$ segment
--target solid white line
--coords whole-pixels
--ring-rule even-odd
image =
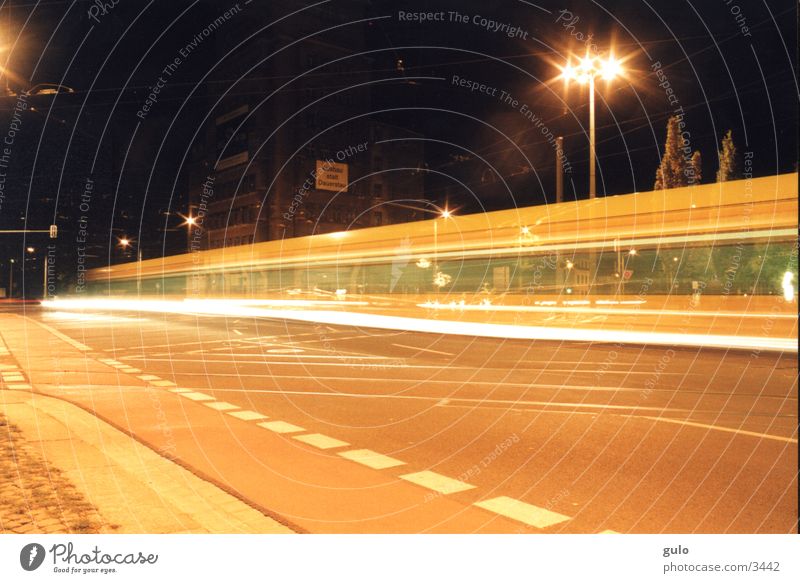
[[[479,507],[534,527],[542,529],[565,521],[570,519],[570,517],[530,504],[505,496],[499,497],[475,503],[474,505]]]
[[[317,433],[318,434],[311,434],[294,436],[294,439],[324,450],[347,446],[351,445],[349,443]]]
[[[643,418],[651,420],[689,426],[694,427],[755,437],[790,443],[798,443],[798,439],[784,437],[768,434],[721,426],[681,420],[661,417],[647,416],[643,416]]]
[[[55,336],[68,343],[79,350],[84,351],[91,351],[91,348],[81,343],[76,341],[68,336],[53,328],[41,322],[29,318],[28,320],[41,327],[45,329]]]
[[[414,350],[423,352],[427,352],[432,353],[449,356],[454,356],[454,354],[446,352],[440,351],[424,348],[399,344],[392,344],[392,346]]]
[[[342,363],[320,362],[289,362],[258,359],[251,362],[245,362],[221,359],[213,359],[147,358],[147,362],[162,362],[221,363],[247,365],[300,366],[302,367],[317,366],[350,368],[368,366],[372,369],[379,368],[395,368],[429,370],[442,370],[443,366],[384,363],[366,364],[359,363],[360,358],[339,357],[343,360],[348,360],[352,362]],[[519,371],[532,371],[537,374],[554,373],[592,374],[653,375],[653,371],[640,371],[592,369],[544,369],[515,369]],[[448,366],[447,370],[485,371],[490,370],[506,370],[489,367]],[[663,371],[660,376],[702,376],[702,373],[671,372]],[[230,376],[229,374],[219,373],[177,373],[181,374],[190,374],[206,376]],[[242,374],[241,376],[261,376],[270,379],[276,375],[252,375]],[[385,356],[375,360],[396,360]],[[316,358],[310,354],[308,358]],[[273,357],[277,355],[269,355]]]
[[[391,357],[377,356],[361,356],[314,354],[270,354],[269,359],[320,359],[343,360],[391,360]],[[131,360],[161,361],[190,362],[234,362],[229,359],[208,359],[204,358],[184,359],[180,359],[171,357],[167,358],[156,358],[148,356],[131,356],[126,359]],[[259,359],[258,364],[262,362],[280,364],[284,361],[277,360],[263,361],[266,356],[264,352],[240,353],[229,353],[225,352],[221,354],[214,354],[215,357],[231,357]],[[165,354],[165,356],[172,355],[181,355],[207,353],[212,351],[202,351],[178,352]]]
[[[304,428],[282,421],[271,421],[269,422],[265,422],[257,423],[258,426],[280,434],[301,432],[306,430]]]
[[[268,419],[268,416],[253,411],[247,410],[243,410],[245,411],[229,412],[228,414],[241,420],[248,421],[258,420],[263,419]]]
[[[352,450],[338,453],[338,455],[347,459],[374,469],[381,469],[405,465],[405,463],[394,458],[380,454],[371,450],[364,449]]]
[[[402,479],[443,494],[449,494],[476,488],[475,486],[437,473],[432,471],[422,471],[398,476]]]

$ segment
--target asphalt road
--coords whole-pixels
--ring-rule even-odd
[[[104,416],[137,432],[135,413],[125,420],[136,399],[146,400],[143,374],[165,381],[163,391],[191,389],[220,402],[290,424],[287,433],[236,425],[241,421],[181,398],[182,417],[175,419],[171,435],[190,435],[195,449],[177,459],[255,504],[311,532],[398,532],[437,531],[425,521],[426,514],[458,515],[438,531],[543,532],[795,532],[797,528],[797,369],[794,355],[702,349],[503,340],[364,329],[332,326],[283,321],[161,315],[48,312],[27,308],[26,321],[37,321],[80,344],[86,360],[110,359],[142,372],[126,375],[109,367],[89,374],[87,384],[42,380],[41,390],[95,405],[125,393],[126,408],[108,409]],[[404,463],[375,470],[338,454],[364,448]],[[336,440],[307,445],[294,438],[317,433]],[[402,497],[404,509],[415,508],[401,523],[390,518],[401,513],[390,505]],[[463,486],[437,481],[441,476],[461,481]],[[474,506],[486,500],[496,500],[492,508]],[[298,490],[277,483],[287,477]],[[146,426],[139,438],[148,441]],[[28,346],[32,354],[44,347]]]

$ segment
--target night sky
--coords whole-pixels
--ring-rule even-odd
[[[624,62],[625,76],[597,87],[598,195],[651,190],[669,116],[682,106],[692,148],[703,155],[703,182],[714,182],[719,139],[730,128],[739,152],[752,152],[754,176],[797,171],[796,5],[790,1],[674,1],[534,2],[507,0],[497,2],[376,0],[372,2],[341,2],[364,12],[363,20],[342,25],[364,39],[367,54],[339,68],[331,92],[367,75],[374,81],[369,107],[372,118],[415,131],[425,137],[425,190],[415,195],[470,212],[554,202],[555,154],[546,134],[563,136],[570,169],[565,182],[566,201],[588,196],[588,89],[573,83],[566,92],[557,67],[573,54],[584,55],[588,43],[602,54],[611,51]],[[184,154],[193,147],[210,99],[226,88],[225,75],[208,75],[214,60],[214,38],[199,44],[165,86],[151,115],[143,122],[135,116],[166,62],[217,14],[235,3],[214,1],[121,0],[106,11],[93,2],[19,0],[1,3],[0,36],[10,93],[2,99],[0,128],[5,137],[20,99],[16,95],[43,82],[68,86],[75,92],[31,97],[7,163],[0,218],[0,229],[43,229],[53,222],[74,224],[90,172],[104,201],[96,196],[88,236],[96,241],[95,264],[115,262],[114,237],[131,229],[147,237],[150,255],[175,252],[180,238],[173,217],[186,209]],[[23,257],[25,245],[48,243],[41,235],[2,235],[0,265],[5,268],[10,257]],[[250,34],[246,14],[219,32],[229,37]],[[439,13],[439,19],[421,23],[399,14]],[[307,34],[301,16],[291,17],[298,38]],[[456,77],[487,88],[475,91],[453,82]],[[242,9],[254,11],[266,0],[254,0]],[[662,84],[666,78],[673,93],[671,104]],[[314,37],[324,43],[331,33],[322,31]],[[661,80],[653,71],[660,62]],[[502,101],[503,91],[515,102]]]

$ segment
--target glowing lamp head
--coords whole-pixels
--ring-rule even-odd
[[[441,213],[441,217],[445,219],[447,219],[451,217],[452,215],[451,211],[447,210],[449,209],[444,209]]]
[[[197,221],[196,217],[188,216],[185,220],[186,225],[191,226],[189,227],[196,225]]]
[[[562,78],[568,81],[577,79],[578,75],[576,68],[571,65],[572,64],[568,64],[563,67],[562,72]]]
[[[600,74],[603,79],[607,80],[611,80],[618,76],[622,73],[622,68],[620,63],[612,57],[602,61],[600,65]]]
[[[124,238],[119,239],[119,245],[124,248],[124,247],[128,247],[131,243],[129,239],[122,237]]]

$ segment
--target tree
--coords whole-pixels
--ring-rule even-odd
[[[687,169],[688,177],[688,183],[691,185],[695,185],[700,183],[702,179],[702,159],[699,151],[695,151],[692,156]]]
[[[700,166],[701,160],[700,153],[696,150],[692,155],[688,140],[683,140],[681,131],[685,124],[680,116],[671,116],[667,123],[667,133],[663,156],[657,170],[654,188],[656,190],[680,187],[698,183],[700,179]]]
[[[738,169],[737,151],[732,139],[732,130],[728,130],[721,142],[721,148],[718,153],[719,165],[719,169],[717,173],[717,182],[723,182],[732,180],[737,177]]]

